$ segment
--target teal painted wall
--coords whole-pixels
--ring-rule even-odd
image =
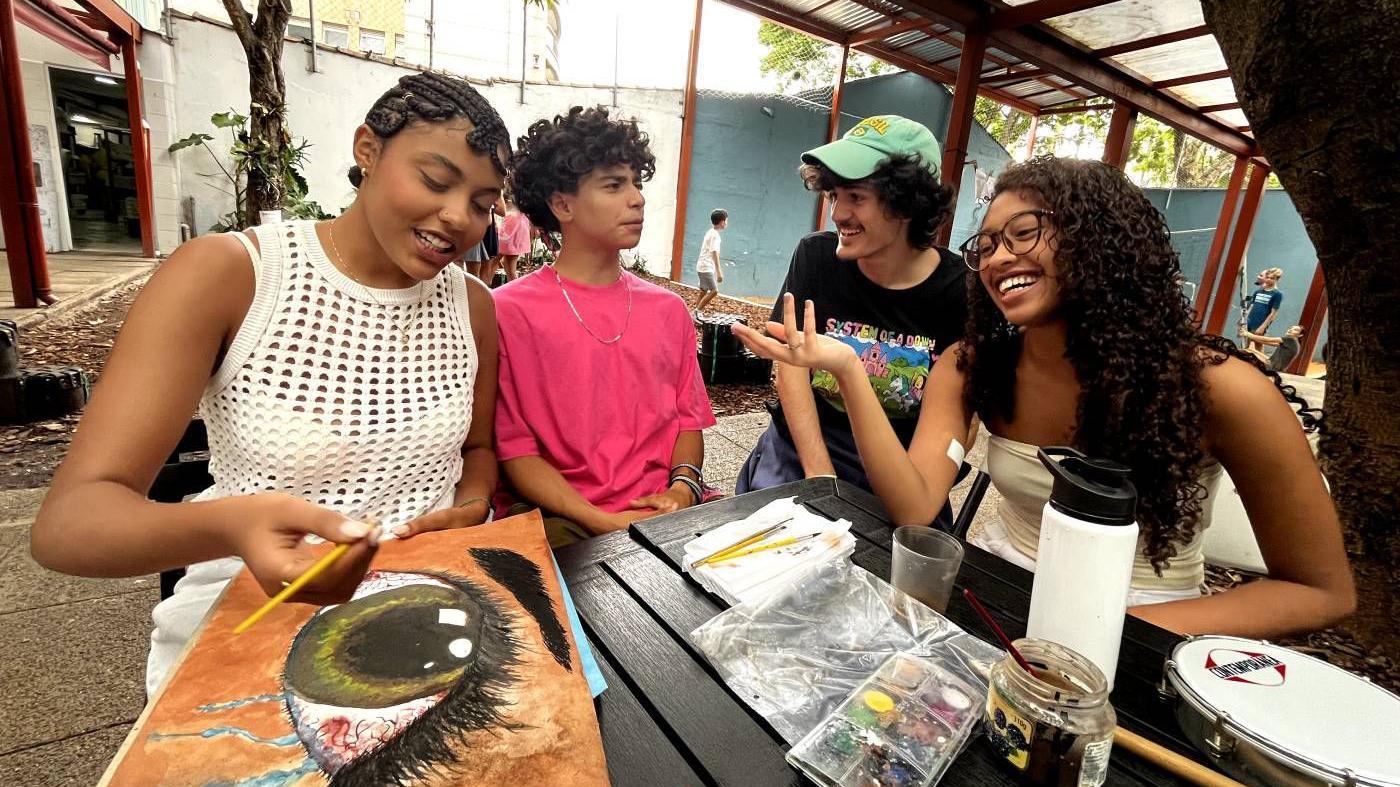
[[[683,272],[685,282],[695,283],[695,261],[713,208],[724,208],[730,212],[730,223],[721,240],[726,279],[720,290],[734,296],[777,297],[796,241],[813,230],[817,198],[805,190],[797,174],[801,153],[825,142],[828,115],[825,107],[782,96],[764,95],[735,96],[701,93],[698,98],[692,163],[686,215]],[[871,114],[898,114],[923,122],[943,141],[952,96],[943,86],[913,74],[901,73],[850,82],[844,90],[840,134]],[[975,209],[976,177],[970,165],[964,171],[954,222],[953,245],[974,232],[981,215]],[[982,169],[998,173],[1011,158],[981,127],[974,125],[968,156]]]
[[[1267,190],[1262,199],[1244,264],[1247,275],[1245,295],[1254,290],[1253,281],[1258,272],[1268,267],[1280,267],[1284,272],[1279,287],[1285,300],[1269,334],[1277,335],[1298,322],[1317,263],[1316,251],[1288,194],[1282,190]],[[1146,189],[1147,196],[1165,215],[1181,260],[1183,274],[1199,288],[1206,258],[1224,197],[1222,189]],[[1240,288],[1237,276],[1228,296],[1231,304],[1224,331],[1226,336],[1235,338],[1240,315]],[[1320,360],[1327,333],[1325,325],[1315,347],[1314,360]]]

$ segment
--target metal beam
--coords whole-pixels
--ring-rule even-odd
[[[1017,72],[1010,72],[994,76],[983,76],[980,83],[985,86],[1003,86],[1044,76],[1047,72],[1042,69],[1032,68]]]
[[[142,37],[142,29],[139,23],[124,9],[113,0],[78,0],[79,5],[105,19],[113,31],[130,37],[139,43]]]
[[[1065,106],[1060,106],[1048,107],[1040,109],[1038,114],[1042,115],[1053,114],[1063,114],[1095,111],[1110,110],[1114,108],[1115,104],[1111,103],[1099,103],[1097,104],[1077,104]]]
[[[954,85],[957,80],[957,73],[908,56],[895,50],[885,48],[878,45],[868,44],[853,48],[904,69],[946,85]],[[978,87],[978,93],[1007,106],[1031,114],[1038,111],[1037,105],[1018,97],[995,88],[984,88]]]
[[[909,19],[851,35],[847,40],[847,44],[854,45],[870,42],[880,41],[908,31],[925,29],[934,26],[933,22],[923,19]]]
[[[1093,56],[1099,58],[1110,58],[1118,55],[1191,39],[1211,35],[1210,28],[1204,24],[1178,31],[1151,36],[1098,49],[1092,51]]]
[[[1304,335],[1300,345],[1300,352],[1287,369],[1290,373],[1302,375],[1306,373],[1315,351],[1317,342],[1326,317],[1327,303],[1324,272],[1320,262],[1316,266],[1304,304],[1298,324],[1304,327]]]
[[[1236,158],[1235,164],[1225,192],[1216,228],[1193,304],[1197,325],[1203,324],[1216,286],[1216,280],[1222,256],[1231,228],[1249,164],[1248,157],[1241,156]]]
[[[848,45],[843,47],[836,81],[833,91],[828,121],[828,127],[825,142],[830,143],[836,139],[840,123],[840,109],[845,81],[846,70],[850,49]],[[824,230],[825,223],[828,206],[826,197],[823,193],[817,201],[816,212],[814,220],[814,231],[819,232]]]
[[[930,32],[930,36],[956,47],[960,50],[962,49],[962,40],[951,36],[950,31]],[[984,59],[988,60],[1002,67],[1011,68],[1017,65],[1021,65],[994,55],[984,55]],[[1082,98],[1094,98],[1093,93],[1074,86],[1062,88],[1070,95],[1077,95]],[[1035,79],[1044,84],[1053,85],[1044,74]]]
[[[1196,109],[1203,113],[1208,113],[1217,112],[1235,109],[1239,109],[1241,105],[1237,102],[1201,106]]]
[[[135,172],[136,197],[143,256],[154,257],[156,252],[155,241],[154,204],[149,135],[145,121],[143,90],[143,84],[137,52],[137,44],[133,38],[123,37],[121,48],[124,72],[128,114],[130,126],[132,155]]]
[[[41,303],[53,303],[48,277],[47,264],[21,74],[13,0],[0,0],[0,108],[4,113],[0,119],[0,175],[4,177],[0,190],[0,219],[3,223],[14,306],[22,308],[35,308]]]
[[[1090,9],[1111,3],[1116,0],[1038,0],[1018,6],[996,9],[990,18],[992,29],[996,30],[1020,27],[1024,25],[1040,22],[1046,19]]]
[[[1231,73],[1227,68],[1219,70],[1152,82],[1152,88],[1158,90],[1190,84],[1230,77]]]
[[[1221,148],[1239,155],[1253,155],[1257,149],[1254,140],[1215,120],[1199,114],[1173,97],[1154,92],[1152,87],[1102,61],[1089,58],[1081,48],[1043,29],[1029,28],[1016,30],[995,30],[991,32],[989,44],[1064,77],[1103,96],[1133,104],[1145,114]],[[978,0],[903,0],[904,7],[939,22],[961,29],[980,24],[985,6]]]
[[[1212,304],[1205,332],[1219,334],[1223,332],[1231,304],[1235,281],[1239,274],[1250,239],[1270,169],[1267,165],[1254,163],[1232,235]]]
[[[1124,170],[1130,156],[1137,114],[1137,110],[1127,104],[1115,103],[1113,109],[1102,161],[1120,170]]]
[[[960,187],[973,118],[981,62],[985,53],[987,38],[985,33],[969,31],[966,35],[944,141],[941,177],[942,183],[951,187],[955,196]],[[937,244],[946,247],[951,237],[952,223],[949,219],[938,229]]]
[[[683,122],[678,173],[670,275],[671,281],[680,281],[684,252],[686,216],[696,111],[696,79],[704,0],[695,0],[693,29],[690,44],[683,107]]]

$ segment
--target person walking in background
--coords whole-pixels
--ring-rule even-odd
[[[710,215],[712,226],[705,234],[696,267],[701,295],[695,310],[697,320],[705,309],[718,295],[718,284],[723,282],[722,264],[720,260],[721,240],[720,233],[727,228],[728,212],[722,209],[714,209]]]
[[[528,256],[532,241],[533,228],[528,217],[520,211],[511,198],[507,197],[504,202],[506,208],[499,232],[499,248],[500,258],[507,282],[516,279],[517,262],[522,255]]]
[[[1277,290],[1277,285],[1282,275],[1282,270],[1276,266],[1261,272],[1257,281],[1259,288],[1249,295],[1244,306],[1244,315],[1245,331],[1256,334],[1265,334],[1277,315],[1283,301],[1283,294]],[[1260,348],[1252,342],[1249,349],[1257,350]]]

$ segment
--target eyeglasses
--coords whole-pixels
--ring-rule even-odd
[[[1053,211],[1046,209],[1034,209],[1012,215],[999,231],[984,231],[969,237],[959,248],[966,266],[974,272],[982,270],[987,259],[1003,244],[1011,254],[1022,254],[1030,252],[1040,240],[1047,224],[1045,217],[1053,215]]]

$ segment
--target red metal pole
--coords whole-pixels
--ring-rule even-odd
[[[837,78],[833,91],[826,139],[827,143],[836,140],[840,122],[840,108],[845,80],[845,76],[850,49],[849,46],[843,46]],[[828,207],[825,195],[821,195],[818,200],[814,224],[816,232],[820,232],[824,229]]]
[[[144,120],[143,89],[136,42],[131,36],[123,36],[120,44],[123,63],[137,196],[137,205],[143,256],[155,257],[155,234],[150,151]]]
[[[1116,102],[1112,112],[1107,140],[1102,161],[1123,171],[1130,156],[1137,112],[1136,108],[1121,102]]]
[[[1029,133],[1029,138],[1027,146],[1027,158],[1033,158],[1035,154],[1035,146],[1037,139],[1037,135],[1040,115],[1036,114],[1031,116],[1031,123]]]
[[[949,185],[956,193],[960,185],[972,123],[978,84],[987,42],[986,32],[967,30],[964,40],[947,130],[945,134],[941,178],[943,183]],[[940,228],[937,238],[938,245],[946,246],[951,238],[952,224],[951,220]]]
[[[1223,251],[1228,238],[1249,162],[1248,157],[1237,157],[1224,197],[1216,229],[1196,295],[1194,305],[1197,324],[1203,323],[1210,304]]]
[[[682,275],[685,227],[697,100],[696,93],[696,79],[703,7],[704,0],[696,0],[692,36],[690,44],[683,109],[683,121],[678,174],[676,203],[673,232],[673,244],[670,274],[671,281],[679,281]]]
[[[1270,173],[1270,167],[1262,163],[1254,162],[1238,218],[1230,242],[1212,304],[1206,328],[1207,333],[1222,334],[1231,303],[1233,288],[1243,262],[1244,255],[1249,243],[1254,223],[1262,197],[1265,183]]]
[[[55,300],[51,294],[25,106],[18,50],[13,0],[0,0],[0,92],[4,106],[4,116],[0,120],[0,157],[5,158],[2,171],[6,185],[1,185],[7,253],[16,307],[33,308],[41,302],[49,304]]]
[[[1324,272],[1319,260],[1314,273],[1298,324],[1302,325],[1305,331],[1298,356],[1293,360],[1288,369],[1290,373],[1302,375],[1306,373],[1314,353],[1319,335],[1325,320],[1327,305]]]

